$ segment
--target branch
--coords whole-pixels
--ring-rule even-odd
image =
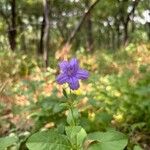
[[[88,9],[84,14],[78,24],[75,28],[71,34],[71,35],[68,39],[66,43],[67,44],[69,44],[74,40],[75,36],[80,29],[82,25],[84,22],[84,21],[88,15],[90,13],[100,0],[96,0]]]

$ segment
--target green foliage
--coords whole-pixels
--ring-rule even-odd
[[[90,6],[98,0],[0,0],[0,135],[4,136],[13,133],[17,136],[9,136],[4,138],[0,138],[0,150],[12,149],[27,150],[26,144],[29,150],[105,150],[121,150],[125,149],[132,150],[141,150],[141,147],[149,147],[150,125],[150,56],[149,46],[150,35],[148,15],[149,15],[149,0],[101,0],[87,13]],[[55,81],[58,73],[57,62],[63,58],[67,58],[76,56],[84,67],[89,71],[90,75],[89,80],[81,83],[78,91],[71,91],[65,86],[58,86]],[[48,59],[49,67],[43,68],[45,59]],[[73,36],[75,32],[75,37],[69,44],[68,39]],[[47,11],[48,17],[45,16]],[[44,54],[48,53],[48,57]],[[128,135],[129,139],[124,135]],[[66,41],[68,45],[65,45]]]
[[[121,133],[116,131],[100,132],[91,133],[89,134],[87,139],[86,139],[87,135],[85,131],[82,127],[78,126],[68,126],[70,127],[66,127],[66,135],[59,134],[58,132],[54,131],[49,131],[39,132],[34,134],[30,137],[29,138],[27,142],[27,146],[29,149],[30,150],[39,150],[37,149],[45,150],[49,149],[51,150],[56,149],[61,150],[59,149],[67,150],[71,150],[69,149],[76,150],[83,150],[85,145],[86,147],[87,145],[86,144],[89,140],[90,141],[90,145],[88,145],[88,149],[91,150],[97,150],[95,149],[104,150],[123,150],[125,146],[126,146],[128,141],[126,136],[125,135]],[[86,141],[84,140],[87,140],[87,142]]]
[[[29,149],[30,150],[48,150],[46,149],[52,150],[56,149],[57,150],[70,150],[71,146],[70,148],[69,142],[66,136],[60,134],[54,131],[47,131],[43,132],[39,132],[34,134],[29,138],[27,142],[27,146]]]
[[[128,141],[127,137],[123,134],[115,131],[108,131],[106,132],[100,132],[90,133],[88,136],[88,140],[91,140],[91,143],[89,147],[89,150],[123,150],[127,145]]]
[[[14,80],[20,78],[18,77],[23,77],[28,75],[32,73],[36,67],[38,67],[37,63],[35,59],[24,54],[22,55],[20,52],[19,54],[11,52],[12,51],[4,51],[0,50],[0,75],[1,79],[0,77],[1,82],[7,81],[8,79],[12,79]]]
[[[143,149],[139,146],[138,145],[134,146],[134,149],[132,150],[141,150]]]
[[[5,150],[7,148],[17,144],[18,140],[19,139],[15,136],[6,136],[8,137],[4,137],[0,138],[0,150]]]
[[[83,143],[87,135],[85,130],[80,126],[69,126],[71,127],[66,127],[65,131],[66,129],[66,134],[71,144],[72,148],[73,149],[77,149],[82,150],[83,148]]]
[[[7,119],[7,113],[6,109],[8,104],[11,105],[12,102],[5,103],[3,96],[2,101],[0,105],[1,122],[0,129],[6,124],[9,125],[9,133],[15,132],[19,136],[19,141],[8,143],[8,147],[12,145],[14,147],[25,147],[26,139],[27,139],[27,147],[32,150],[40,149],[44,150],[51,149],[78,149],[82,150],[87,149],[118,150],[123,150],[125,147],[129,150],[141,150],[143,146],[147,142],[149,137],[150,121],[149,115],[150,115],[149,103],[150,84],[149,51],[147,50],[137,46],[131,43],[125,48],[123,48],[119,51],[114,53],[101,51],[101,53],[97,52],[92,54],[84,55],[84,51],[76,53],[82,65],[90,71],[90,77],[88,81],[80,83],[81,87],[78,91],[70,91],[65,84],[62,88],[55,83],[55,77],[57,73],[57,69],[48,68],[45,72],[34,65],[25,77],[22,72],[20,75],[20,70],[25,70],[19,65],[17,68],[15,74],[10,74],[15,67],[5,72],[4,66],[11,65],[10,61],[6,64],[2,61],[2,74],[6,73],[13,79],[17,79],[17,81],[12,83],[11,89],[5,82],[0,84],[0,95],[14,96],[13,101],[10,112],[13,117],[27,113],[24,118],[24,120],[30,120],[28,126],[30,126],[28,134],[20,138],[20,135],[27,129],[18,128],[13,119],[14,118]],[[19,58],[20,54],[10,53],[7,54],[1,53],[1,59],[12,58],[22,59],[18,62],[29,64],[27,68],[32,64],[30,57],[24,55],[20,58]],[[24,105],[19,105],[14,97],[18,97],[19,100],[28,102]],[[129,139],[122,133],[128,134]],[[21,100],[21,95],[25,99]]]
[[[36,103],[32,105],[33,106],[27,109],[33,113],[29,114],[31,115],[29,116],[35,120],[35,130],[37,130],[43,127],[46,123],[53,122],[59,126],[59,125],[63,123],[64,125],[65,123],[65,117],[63,113],[65,108],[67,107],[65,105],[61,105],[61,103],[60,98],[59,100],[56,96],[52,96],[50,97],[46,97],[42,99],[38,99],[40,100]]]
[[[70,125],[74,125],[78,124],[79,114],[78,110],[75,108],[71,109],[70,108],[67,116],[67,123]]]

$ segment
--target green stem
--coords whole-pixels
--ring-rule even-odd
[[[73,125],[76,126],[76,120],[73,113],[74,106],[73,105],[73,100],[71,100],[72,102],[70,106],[70,108],[73,120]],[[72,94],[72,90],[70,88],[70,96]]]
[[[72,104],[70,108],[70,109],[73,120],[73,125],[76,126],[76,121],[73,113],[73,109]]]
[[[76,118],[74,116],[74,110],[73,112],[74,106],[73,101],[71,97],[70,97],[71,99],[71,103],[69,104],[70,106],[70,110],[72,117],[73,122],[73,126],[76,126],[77,124]],[[76,137],[76,143],[73,147],[73,150],[79,150],[80,149],[77,144],[77,135]],[[72,94],[71,88],[70,90],[70,95]]]

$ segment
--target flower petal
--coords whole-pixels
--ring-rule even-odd
[[[79,67],[78,60],[76,58],[72,58],[69,63],[70,64],[70,68],[71,66],[74,70],[75,73],[77,71]]]
[[[83,69],[78,69],[76,76],[78,79],[84,80],[88,78],[89,76],[89,75],[88,71],[87,71]]]
[[[59,63],[59,68],[60,66],[61,71],[65,72],[69,64],[67,61],[63,61]]]
[[[79,82],[77,78],[73,77],[69,79],[69,87],[73,90],[77,90],[79,87]]]
[[[63,73],[62,73],[58,75],[56,79],[56,80],[58,84],[62,84],[68,82],[69,79],[67,75]]]

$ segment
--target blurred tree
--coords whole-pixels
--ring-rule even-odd
[[[41,31],[40,35],[41,33],[40,37],[40,41],[38,50],[38,54],[43,55],[43,39],[44,35],[45,21],[45,15],[43,14],[42,22],[41,27]]]
[[[41,37],[43,40],[43,54],[45,65],[45,67],[48,67],[48,61],[49,55],[48,57],[49,45],[49,30],[50,26],[49,15],[49,9],[48,0],[43,0],[44,14],[43,20],[44,24],[43,37]]]
[[[16,47],[16,27],[17,29],[16,20],[17,16],[16,11],[16,0],[11,0],[7,1],[5,4],[3,0],[1,5],[3,6],[0,9],[0,13],[3,18],[5,21],[7,25],[8,37],[9,42],[10,46],[10,48],[14,51]],[[10,13],[9,11],[10,8]]]
[[[16,27],[17,29],[16,20],[17,15],[16,12],[16,0],[12,0],[10,1],[11,11],[11,23],[9,24],[8,31],[9,40],[11,49],[14,51],[16,47]]]
[[[129,37],[128,32],[128,26],[130,21],[130,17],[133,16],[134,16],[134,14],[135,10],[138,5],[140,1],[141,0],[136,0],[132,1],[132,4],[129,3],[129,1],[122,1],[122,4],[119,5],[121,5],[120,12],[122,12],[120,15],[120,19],[123,24],[124,28],[124,44],[126,44],[128,40]],[[131,11],[130,9],[129,12],[127,11],[130,7]],[[119,2],[120,4],[120,1]]]
[[[80,47],[83,47],[90,51],[103,48],[110,49],[114,49],[118,48],[127,42],[138,41],[134,39],[141,38],[136,35],[140,33],[144,36],[146,32],[146,40],[150,35],[150,28],[149,21],[144,18],[145,12],[148,14],[149,3],[145,0],[101,0],[57,0],[47,0],[47,4],[50,6],[45,7],[43,5],[43,1],[39,0],[34,1],[30,0],[10,0],[6,1],[2,0],[0,2],[0,21],[1,19],[0,28],[0,42],[3,47],[7,47],[8,43],[12,50],[18,49],[21,50],[25,50],[26,53],[32,52],[33,53],[37,53],[42,56],[44,55],[44,61],[49,54],[52,57],[54,57],[56,51],[65,45],[66,46],[67,44],[72,45],[72,49],[75,50],[80,49]],[[48,13],[44,13],[47,11],[43,11],[43,7],[50,12]],[[46,49],[50,49],[48,54]]]
[[[91,13],[92,9],[93,10],[100,0],[96,0],[93,4],[90,4],[90,1],[86,0],[85,3],[86,9],[85,7],[85,12],[78,23],[75,28],[72,32],[67,41],[65,45],[71,44],[73,40],[74,40],[76,35],[80,30],[81,26],[83,25],[85,20],[86,20],[87,24],[87,31],[86,29],[87,35],[87,47],[88,51],[92,51],[93,43],[92,28]]]

